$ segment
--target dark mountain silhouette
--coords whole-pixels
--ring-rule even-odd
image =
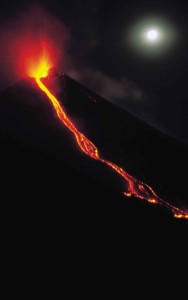
[[[121,178],[108,167],[86,156],[78,147],[73,136],[57,118],[50,103],[46,97],[38,88],[34,79],[25,78],[16,83],[0,93],[0,114],[1,162],[1,188],[4,217],[8,225],[24,228],[46,228],[50,231],[57,232],[67,231],[77,233],[84,232],[86,236],[96,235],[102,239],[103,236],[123,236],[126,231],[135,227],[134,233],[144,228],[145,234],[149,227],[158,230],[160,226],[174,226],[178,223],[183,225],[188,221],[174,219],[170,212],[162,207],[150,204],[135,198],[126,198],[121,194],[125,189]],[[162,133],[105,100],[65,75],[57,73],[44,80],[45,84],[53,90],[63,104],[68,115],[74,123],[98,148],[101,156],[115,163],[137,178],[150,185],[161,198],[183,209],[188,208],[187,191],[187,176],[185,176],[188,165],[187,156],[188,152],[187,146]]]

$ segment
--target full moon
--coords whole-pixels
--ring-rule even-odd
[[[157,39],[159,35],[158,31],[154,30],[149,30],[146,35],[148,39],[149,40],[153,41]]]
[[[162,34],[161,30],[158,28],[153,28],[149,27],[151,28],[146,28],[143,32],[143,37],[147,43],[154,44],[158,42],[161,42]]]
[[[136,50],[138,54],[143,55],[148,57],[146,58],[152,57],[150,58],[158,57],[163,54],[170,50],[170,47],[172,47],[178,37],[177,35],[178,33],[176,29],[170,20],[164,18],[159,16],[148,17],[148,18],[144,17],[133,24],[129,31],[127,35],[127,43],[131,48]]]

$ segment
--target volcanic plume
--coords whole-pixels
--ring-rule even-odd
[[[65,25],[52,15],[47,12],[46,10],[39,6],[36,5],[27,7],[16,14],[1,27],[0,32],[0,62],[1,66],[0,71],[0,87],[8,85],[25,76],[28,70],[32,68],[33,64],[40,60],[41,55],[50,61],[51,64],[56,65],[61,65],[64,70],[70,64],[70,59],[68,54],[68,50],[70,38],[70,32]]]

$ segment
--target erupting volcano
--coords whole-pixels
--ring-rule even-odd
[[[79,147],[82,151],[86,155],[95,160],[99,161],[115,171],[125,182],[126,191],[122,191],[125,197],[135,197],[143,200],[148,202],[152,204],[158,204],[170,210],[175,218],[183,218],[188,219],[188,213],[173,205],[165,201],[158,196],[150,186],[132,176],[125,170],[119,166],[112,162],[100,156],[100,152],[93,142],[88,139],[82,132],[80,132],[76,126],[67,114],[64,107],[60,101],[56,98],[51,90],[43,83],[42,78],[48,77],[48,72],[52,66],[49,58],[46,54],[36,61],[30,61],[27,74],[31,77],[35,78],[38,86],[41,91],[44,92],[51,103],[54,109],[59,120],[71,131],[74,136]]]

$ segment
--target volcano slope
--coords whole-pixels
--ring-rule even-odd
[[[125,182],[109,167],[85,155],[79,148],[72,134],[58,119],[51,104],[45,95],[39,90],[34,79],[26,78],[16,83],[0,93],[0,104],[1,170],[2,174],[1,185],[5,215],[12,220],[21,220],[27,223],[34,218],[37,223],[56,224],[56,229],[63,224],[68,227],[81,228],[85,231],[89,230],[121,233],[128,224],[132,229],[134,224],[145,224],[149,227],[167,224],[173,225],[177,223],[186,224],[187,220],[175,219],[170,211],[165,208],[134,197],[126,197],[122,194],[126,189]],[[159,197],[173,205],[184,210],[188,207],[187,192],[187,176],[185,176],[188,165],[187,158],[188,150],[187,146],[162,133],[105,100],[64,74],[56,73],[42,80],[58,98],[63,105],[68,116],[79,130],[97,146],[100,156],[118,165],[135,178],[149,185]]]

